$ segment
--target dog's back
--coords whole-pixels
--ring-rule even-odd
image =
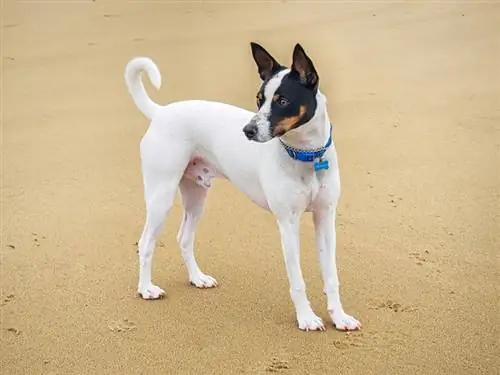
[[[140,76],[142,71],[146,71],[156,88],[160,88],[161,78],[158,68],[150,58],[133,58],[127,65],[125,76],[128,89],[137,107],[150,121],[150,125],[141,142],[141,156],[143,160],[152,160],[146,165],[154,165],[158,168],[168,170],[170,175],[192,174],[189,169],[190,163],[195,163],[196,169],[208,169],[214,176],[227,178],[239,189],[261,206],[266,206],[259,180],[260,163],[272,146],[273,142],[265,143],[248,142],[241,129],[255,113],[233,105],[219,102],[203,100],[189,100],[173,102],[162,107],[151,100],[145,89]],[[171,168],[177,168],[174,174]]]

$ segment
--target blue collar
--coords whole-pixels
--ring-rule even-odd
[[[316,171],[322,169],[328,169],[329,165],[328,160],[321,160],[326,151],[332,144],[332,126],[330,123],[330,136],[325,146],[315,150],[303,150],[294,148],[284,143],[280,137],[280,142],[288,154],[292,159],[304,162],[314,162],[314,168]]]

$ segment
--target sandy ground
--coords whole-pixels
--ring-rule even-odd
[[[437,2],[424,4],[371,2],[275,3],[144,2],[96,1],[4,1],[2,13],[2,206],[0,364],[4,374],[214,374],[281,372],[291,374],[498,374],[499,302],[498,224],[499,203],[500,4]],[[364,330],[349,335],[330,328],[324,333],[302,333],[296,326],[275,223],[271,215],[258,208],[226,181],[216,181],[198,232],[198,259],[203,269],[218,279],[220,288],[201,291],[189,286],[175,238],[181,213],[178,199],[155,255],[154,280],[168,291],[167,299],[150,303],[136,298],[137,265],[135,244],[142,229],[144,211],[137,145],[148,124],[130,100],[122,74],[127,60],[136,55],[151,55],[162,70],[164,85],[158,93],[147,84],[152,97],[161,103],[190,98],[214,99],[253,109],[258,80],[248,44],[252,39],[261,43],[285,64],[290,62],[293,45],[299,40],[315,61],[329,105],[340,162],[343,191],[338,218],[338,252],[343,301],[347,311],[363,321]],[[310,216],[305,215],[302,228],[302,263],[312,304],[320,317],[327,317]]]

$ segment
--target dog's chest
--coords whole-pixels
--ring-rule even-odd
[[[313,211],[315,207],[328,205],[334,202],[338,197],[340,192],[338,186],[339,188],[339,181],[334,177],[336,176],[326,172],[320,172],[315,174],[310,183],[310,188],[309,199],[307,205],[306,211],[309,212]]]
[[[294,198],[302,209],[308,211],[313,205],[313,204],[321,193],[321,184],[319,179],[315,174],[305,173],[297,176],[294,182],[295,188],[290,190],[292,190],[295,192],[295,198]]]

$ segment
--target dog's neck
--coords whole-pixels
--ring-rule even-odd
[[[287,133],[280,138],[287,145],[296,149],[303,150],[315,150],[324,147],[330,136],[331,126],[328,116],[326,103],[327,103],[326,97],[318,90],[316,95],[317,103],[317,108],[313,117],[305,124]]]

